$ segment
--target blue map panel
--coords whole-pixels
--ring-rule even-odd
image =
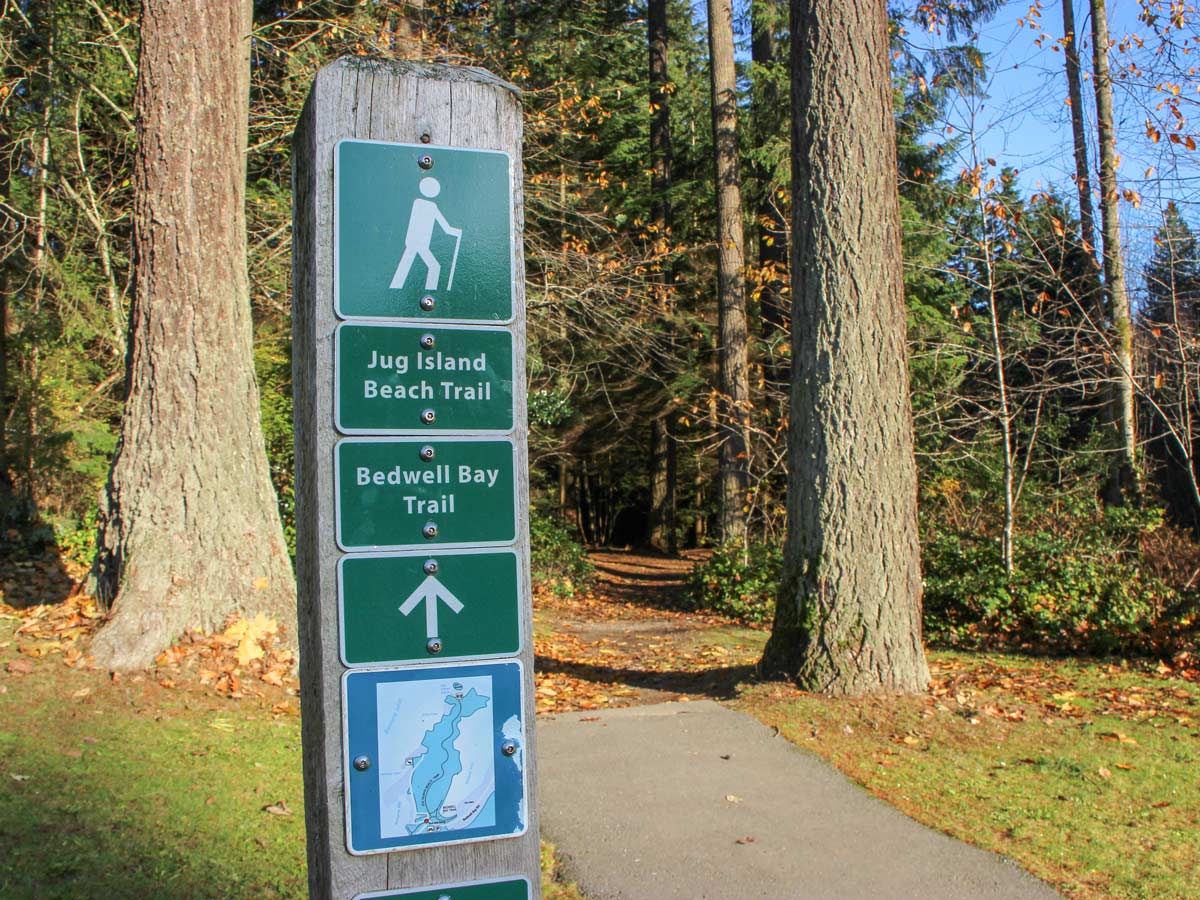
[[[348,673],[343,678],[346,748],[347,844],[354,855],[520,835],[526,829],[522,676],[519,661],[497,663],[361,670]]]

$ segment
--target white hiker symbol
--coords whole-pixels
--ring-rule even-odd
[[[415,259],[419,256],[427,268],[425,291],[437,290],[440,281],[441,265],[431,250],[431,244],[435,222],[446,233],[456,239],[446,290],[451,290],[463,230],[449,224],[432,198],[439,196],[441,188],[437,178],[425,177],[419,182],[419,189],[422,196],[413,200],[406,236],[404,252],[389,287],[396,290],[404,287]]]

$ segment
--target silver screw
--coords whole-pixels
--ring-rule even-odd
[[[440,638],[435,637],[429,639],[426,646],[427,648],[427,652],[431,654],[437,654],[441,652],[443,645]]]
[[[428,575],[435,575],[439,570],[439,562],[435,559],[428,559],[423,566],[423,571]]]
[[[422,422],[427,425],[433,424],[436,420],[436,412],[432,409],[424,409],[420,416]]]
[[[438,526],[434,523],[430,522],[425,524],[422,530],[423,536],[428,540],[432,540],[438,536]]]
[[[418,165],[423,169],[427,170],[432,168],[434,164],[433,158],[429,154],[424,154],[418,158]]]
[[[371,760],[366,756],[358,756],[353,761],[353,767],[359,771],[365,771],[369,769],[371,765]]]
[[[427,333],[422,335],[419,342],[421,347],[428,350],[434,348],[435,344],[435,337],[431,334]]]
[[[501,751],[503,755],[511,757],[517,752],[518,746],[516,742],[511,740],[507,740],[501,743]]]
[[[427,462],[433,460],[435,457],[435,448],[429,445],[425,445],[420,448],[419,455],[422,460]]]
[[[424,311],[432,311],[435,306],[435,299],[433,296],[427,295],[421,298],[419,302],[420,308]]]

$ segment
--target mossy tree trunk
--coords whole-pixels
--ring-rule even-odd
[[[920,691],[929,679],[921,638],[921,580],[916,511],[916,477],[906,355],[896,159],[885,0],[791,0],[791,26],[795,267],[792,276],[793,365],[789,443],[788,532],[777,614],[762,664],[766,673],[791,678],[807,689],[834,694]]]
[[[96,594],[111,607],[111,617],[93,641],[92,652],[97,662],[115,670],[143,667],[188,628],[217,629],[231,611],[269,614],[295,636],[295,587],[265,455],[254,370],[245,235],[245,153],[248,121],[250,2],[143,0],[136,106],[138,141],[134,178],[135,290],[130,314],[126,404],[117,451],[102,502],[99,547],[93,570]]]

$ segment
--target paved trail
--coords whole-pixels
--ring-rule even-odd
[[[590,900],[903,900],[1055,900],[1059,895],[1008,861],[928,829],[862,790],[818,757],[789,743],[759,722],[708,698],[730,695],[738,681],[750,677],[763,636],[718,620],[671,611],[690,563],[625,553],[595,554],[601,582],[592,598],[544,603],[539,613],[539,706],[557,713],[538,718],[541,828],[563,856],[566,870]],[[692,702],[658,702],[679,696]]]

